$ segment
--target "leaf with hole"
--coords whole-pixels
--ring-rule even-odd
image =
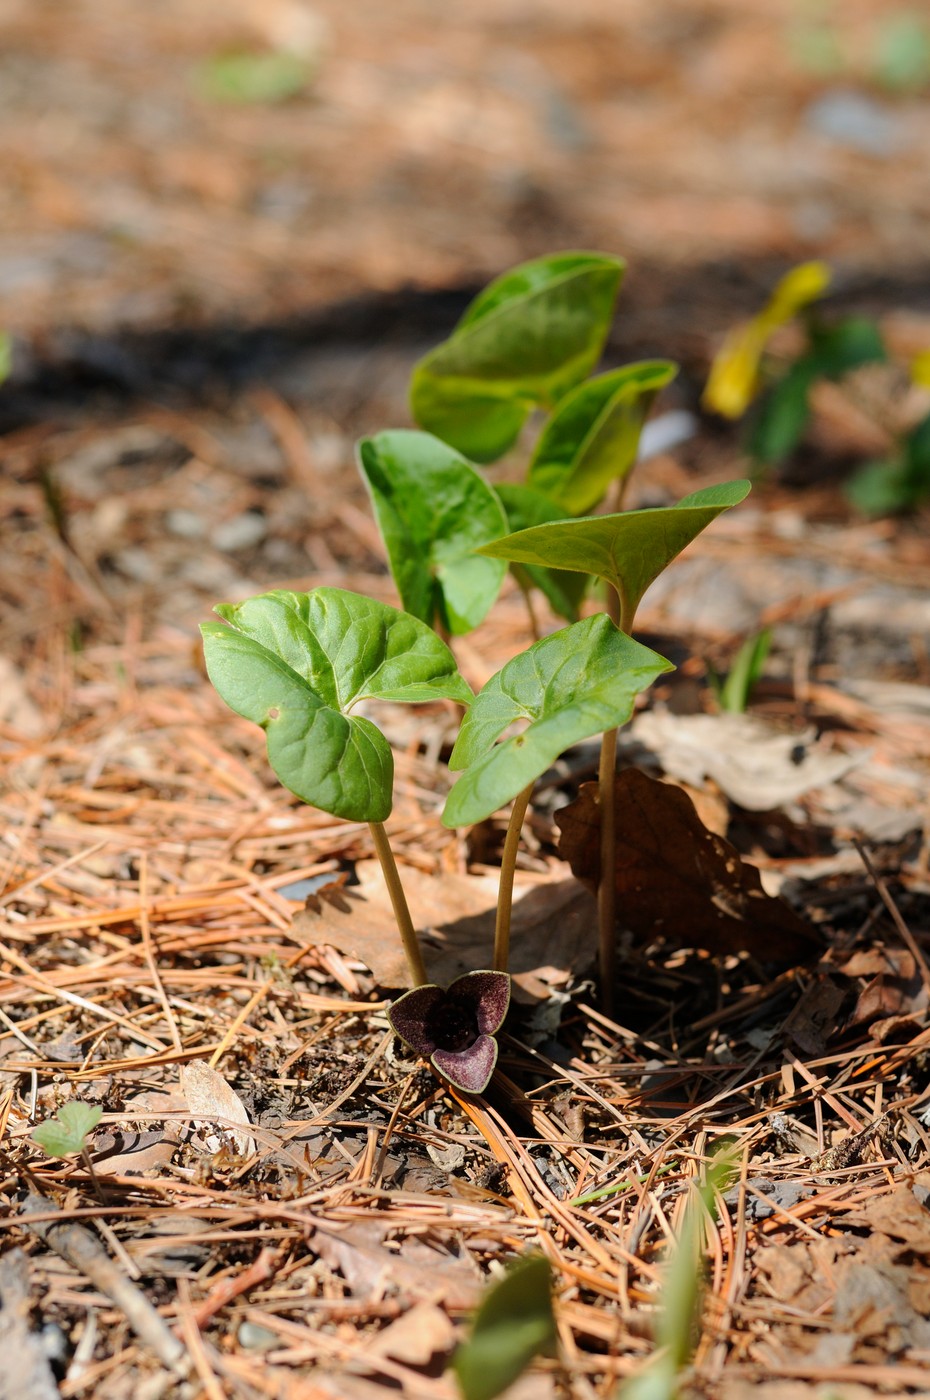
[[[482,547],[481,553],[519,563],[591,573],[609,582],[620,595],[624,617],[632,617],[646,589],[664,569],[718,514],[742,501],[750,490],[750,482],[742,480],[705,488],[682,499],[674,506],[587,517],[537,526],[517,532]]]
[[[85,1104],[77,1100],[70,1100],[59,1109],[57,1116],[38,1125],[33,1132],[31,1140],[50,1156],[65,1157],[82,1152],[85,1148],[87,1134],[96,1126],[102,1115],[102,1107]]]
[[[536,1355],[556,1356],[557,1352],[557,1334],[552,1304],[550,1266],[542,1255],[533,1255],[515,1263],[500,1280],[488,1290],[475,1317],[470,1337],[457,1349],[452,1362],[464,1400],[493,1400],[515,1381]]]
[[[509,524],[500,500],[478,471],[457,452],[429,433],[405,430],[385,431],[358,443],[358,457],[386,547],[392,573],[406,611],[432,627],[437,618],[451,635],[464,634],[482,622],[497,596],[507,565],[475,554],[477,547],[506,533]]]
[[[549,495],[569,515],[579,515],[590,510],[602,499],[613,481],[625,478],[636,462],[641,431],[657,393],[673,379],[678,368],[670,361],[653,360],[635,363],[596,377],[577,387],[562,400],[541,433],[528,471],[527,484]]]
[[[526,262],[493,282],[471,303],[449,338],[417,363],[411,381],[411,411],[416,422],[477,462],[495,461],[513,445],[530,411],[537,406],[550,407],[591,372],[602,351],[625,266],[621,259],[591,252],[565,252]]]
[[[507,663],[480,691],[464,720],[449,762],[450,769],[465,769],[447,799],[442,819],[449,828],[477,823],[507,803],[546,770],[569,746],[625,723],[632,713],[635,699],[659,675],[674,668],[669,661],[622,633],[605,614],[597,614],[547,637]],[[522,731],[497,742],[513,724],[524,724]]]
[[[392,807],[393,759],[387,740],[367,717],[350,713],[354,705],[373,699],[415,703],[447,698],[467,704],[473,695],[458,673],[452,653],[426,624],[385,604],[342,590],[322,587],[308,594],[278,590],[214,609],[227,623],[207,622],[201,628],[209,678],[230,709],[265,728],[269,761],[279,780],[298,797],[324,811],[352,821],[384,822]]]

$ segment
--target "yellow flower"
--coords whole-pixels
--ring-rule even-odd
[[[831,281],[831,271],[824,262],[812,261],[791,269],[777,284],[767,304],[753,319],[729,332],[714,359],[702,399],[704,407],[732,420],[743,415],[758,390],[760,359],[773,332],[794,318],[800,310],[823,295]]]
[[[930,350],[924,350],[913,357],[910,364],[910,377],[913,384],[922,388],[930,388]]]

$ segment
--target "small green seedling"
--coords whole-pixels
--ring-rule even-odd
[[[727,675],[722,678],[708,662],[708,679],[714,692],[718,707],[723,713],[742,714],[748,709],[754,688],[762,675],[772,642],[772,632],[769,627],[749,637],[742,644]]]
[[[732,332],[714,360],[703,398],[704,406],[732,420],[747,416],[749,450],[759,463],[770,467],[785,461],[801,442],[811,420],[813,391],[819,381],[836,382],[867,416],[875,410],[857,394],[855,372],[865,366],[887,362],[889,357],[879,325],[867,317],[855,316],[829,321],[814,305],[829,286],[830,272],[822,263],[810,263],[794,269],[780,282],[767,306],[753,320]],[[894,439],[889,456],[859,467],[847,485],[847,494],[852,504],[866,515],[874,516],[913,510],[930,498],[930,415],[925,414],[914,423],[875,422]],[[787,358],[767,353],[772,334],[789,321],[797,321],[802,333],[801,349]],[[910,367],[913,383],[924,390],[928,387],[927,356],[920,355]]]
[[[847,495],[851,503],[865,515],[872,517],[911,512],[930,500],[930,413],[906,433],[898,437],[893,454],[884,459],[867,463],[857,470],[847,485]]]
[[[69,1156],[86,1153],[86,1138],[102,1117],[102,1109],[98,1106],[88,1105],[76,1100],[70,1100],[59,1109],[56,1117],[39,1124],[32,1133],[32,1141],[50,1156],[65,1158]]]
[[[316,63],[308,56],[289,49],[271,49],[259,51],[235,50],[216,55],[203,64],[197,74],[197,85],[203,95],[211,101],[233,105],[277,105],[296,97],[309,88],[316,74]]]
[[[98,1106],[87,1105],[77,1100],[70,1100],[60,1108],[55,1118],[47,1120],[35,1128],[32,1134],[32,1141],[50,1156],[63,1158],[80,1155],[89,1175],[98,1198],[103,1201],[104,1195],[94,1168],[87,1145],[87,1137],[102,1117],[102,1109]]]
[[[493,1400],[517,1379],[535,1357],[557,1355],[557,1333],[552,1303],[550,1266],[542,1255],[533,1255],[514,1264],[499,1281],[489,1288],[476,1314],[470,1336],[454,1353],[452,1364],[463,1400]]]
[[[694,1188],[686,1206],[681,1232],[664,1270],[659,1319],[655,1335],[657,1353],[641,1371],[620,1388],[616,1400],[677,1400],[682,1393],[685,1373],[693,1355],[701,1317],[704,1286],[703,1244],[707,1219],[713,1217],[717,1195],[727,1188],[738,1170],[731,1153],[724,1150],[717,1154]]]

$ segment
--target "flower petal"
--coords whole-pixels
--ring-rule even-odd
[[[434,1051],[431,1056],[432,1063],[453,1086],[467,1093],[476,1094],[483,1092],[490,1080],[497,1062],[498,1054],[498,1044],[490,1035],[480,1035],[467,1050],[454,1052],[441,1050]]]
[[[451,998],[467,1001],[473,1004],[479,1032],[483,1035],[494,1035],[500,1030],[508,1011],[511,992],[511,979],[507,973],[488,970],[481,970],[462,975],[451,983],[446,994]]]
[[[418,1054],[429,1057],[436,1048],[436,1042],[428,1033],[427,1028],[431,1014],[447,995],[437,984],[425,984],[406,993],[391,1005],[387,1014],[391,1028]]]

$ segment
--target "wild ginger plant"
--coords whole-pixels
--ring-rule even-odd
[[[201,626],[208,676],[228,707],[265,729],[269,762],[281,783],[302,800],[336,817],[367,822],[390,896],[413,986],[427,982],[423,959],[384,824],[393,806],[393,755],[389,744],[372,720],[352,712],[365,699],[417,704],[445,697],[466,705],[473,696],[447,646],[426,624],[387,605],[344,590],[322,587],[310,593],[275,591],[214,609],[223,620]]]
[[[303,800],[339,817],[368,823],[391,899],[413,986],[388,1013],[394,1030],[458,1089],[482,1093],[497,1063],[496,1039],[509,1005],[509,942],[513,881],[522,824],[535,782],[567,747],[601,733],[600,967],[603,995],[610,1000],[615,952],[613,792],[617,728],[629,720],[637,698],[670,663],[629,636],[642,593],[667,565],[718,513],[742,499],[750,485],[741,481],[699,491],[669,509],[590,514],[612,489],[617,507],[637,456],[639,435],[655,396],[677,371],[669,361],[644,361],[588,379],[604,345],[624,267],[621,260],[594,253],[567,253],[534,260],[498,278],[472,303],[447,341],[420,361],[413,373],[410,404],[421,429],[384,431],[362,440],[357,453],[405,612],[342,590],[321,588],[307,594],[278,591],[215,609],[223,620],[202,627],[209,677],[230,708],[265,728],[271,766],[284,785]],[[468,973],[443,990],[429,981],[384,824],[392,808],[393,765],[387,740],[369,719],[352,711],[364,699],[415,703],[443,698],[466,708],[449,767],[460,772],[441,817],[446,826],[470,825],[513,803],[503,852],[492,965]],[[514,657],[473,697],[447,644],[479,624],[493,605],[509,564],[526,595],[538,588],[569,625]],[[533,409],[549,412],[522,482],[490,483],[478,468],[510,450]],[[580,616],[591,579],[606,581],[613,615]]]

